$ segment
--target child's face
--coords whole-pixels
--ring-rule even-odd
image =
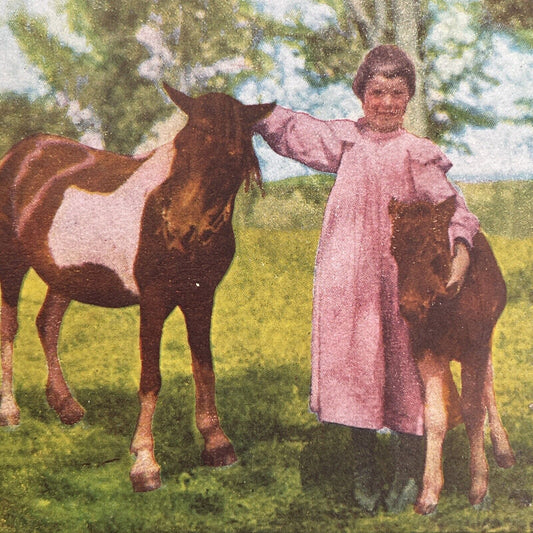
[[[381,75],[376,75],[369,80],[366,86],[362,105],[365,116],[371,129],[380,132],[390,132],[402,127],[404,116],[409,99],[409,90],[406,82],[402,77],[387,78]]]

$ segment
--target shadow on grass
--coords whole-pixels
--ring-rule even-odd
[[[275,466],[275,462],[296,463],[299,469],[302,488],[306,491],[316,491],[341,503],[348,503],[352,500],[354,475],[353,446],[349,428],[332,424],[319,424],[307,410],[308,378],[289,364],[275,367],[247,368],[241,372],[217,376],[218,404],[224,430],[235,446],[243,467],[252,466],[250,482],[262,486],[274,483],[275,479],[271,471]],[[170,479],[201,465],[200,457],[203,442],[194,425],[194,387],[191,375],[179,375],[165,381],[159,399],[153,426],[157,459],[162,467],[163,476]],[[139,409],[136,391],[126,389],[118,383],[116,387],[96,387],[77,389],[77,398],[86,409],[86,415],[81,427],[93,431],[86,434],[88,440],[104,435],[114,440],[113,447],[123,447],[126,455],[134,431]],[[467,494],[470,481],[468,467],[468,443],[463,426],[449,432],[444,445],[444,491]],[[18,398],[24,414],[39,423],[60,425],[55,413],[47,404],[43,389],[19,389]],[[378,461],[384,488],[391,483],[394,471],[394,462],[389,449],[388,435],[381,435],[379,440]],[[93,464],[90,455],[99,442],[86,442],[87,450],[79,460],[82,466]],[[282,450],[276,443],[296,443]],[[273,458],[274,448],[279,455],[278,459]],[[95,453],[94,464],[100,461]]]
[[[354,479],[354,451],[350,428],[331,424],[322,424],[313,431],[311,437],[305,445],[300,456],[300,473],[303,490],[319,491],[322,495],[347,504],[353,499]],[[461,493],[467,495],[470,483],[468,463],[469,447],[464,428],[460,427],[448,434],[443,447],[443,469],[445,480],[443,489],[444,493]],[[388,490],[393,480],[395,468],[390,442],[390,435],[380,434],[378,443],[377,456],[378,473],[384,492]],[[418,477],[420,486],[424,461],[422,456]],[[492,451],[488,448],[487,455]]]

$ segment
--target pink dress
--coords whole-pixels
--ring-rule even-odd
[[[389,133],[378,133],[368,129],[364,118],[356,122],[349,120],[320,121],[305,113],[296,112],[277,106],[271,115],[254,128],[278,154],[292,158],[320,171],[338,174],[328,200],[316,259],[313,310],[311,409],[320,420],[354,427],[376,429],[386,428],[412,434],[423,435],[423,402],[420,378],[410,351],[407,327],[399,312],[397,290],[397,268],[390,251],[390,223],[387,204],[392,197],[405,201],[418,199],[440,202],[451,196],[457,196],[457,209],[449,227],[450,243],[460,237],[470,244],[479,227],[478,219],[469,212],[463,199],[445,177],[451,163],[436,145],[427,139],[419,138],[402,129]]]

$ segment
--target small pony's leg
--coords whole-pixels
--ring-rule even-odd
[[[57,412],[62,423],[69,425],[75,424],[84,417],[85,410],[73,397],[64,378],[58,357],[57,349],[60,329],[63,317],[71,300],[49,289],[36,321],[38,331],[42,346],[46,357],[48,369],[48,377],[46,389],[46,394],[49,405]]]
[[[145,492],[158,489],[161,485],[160,467],[155,458],[152,428],[152,423],[161,386],[160,359],[160,344],[164,323],[170,311],[165,309],[163,299],[146,297],[141,300],[140,311],[140,333],[141,375],[139,393],[140,410],[136,428],[130,449],[131,453],[135,455],[135,462],[130,471],[130,478],[134,492]]]
[[[425,407],[424,412],[424,421],[426,436],[426,452],[422,491],[419,495],[414,508],[417,513],[425,515],[435,511],[443,485],[442,456],[442,448],[448,425],[448,414],[446,410],[447,376],[449,369],[449,361],[442,358],[438,358],[428,350],[418,362],[418,366],[424,386]]]
[[[470,464],[471,484],[469,496],[470,503],[477,506],[483,504],[488,488],[488,465],[485,453],[484,442],[484,427],[486,412],[484,401],[484,395],[488,361],[488,348],[484,347],[476,354],[471,354],[463,360],[461,370],[463,417],[470,445]]]
[[[512,467],[516,461],[514,453],[511,447],[507,433],[503,424],[497,408],[496,400],[493,381],[493,367],[491,358],[487,366],[487,373],[484,390],[484,402],[488,412],[491,439],[496,462],[500,467],[505,468]]]
[[[191,349],[193,374],[196,388],[196,425],[203,437],[205,445],[202,454],[202,460],[205,465],[217,467],[230,465],[236,462],[237,458],[233,446],[221,427],[215,401],[215,380],[210,343],[210,334],[213,298],[211,297],[204,300],[197,300],[192,305],[182,306],[187,326],[189,344]]]
[[[27,267],[23,267],[18,269],[14,269],[2,282],[2,295],[0,323],[1,337],[1,351],[2,383],[0,391],[0,426],[7,426],[18,425],[20,421],[20,410],[15,400],[13,388],[13,364],[14,342],[18,329],[17,309],[20,290],[24,277],[27,271]]]
[[[445,395],[445,403],[447,415],[447,425],[449,431],[463,422],[462,415],[462,411],[461,398],[459,394],[449,365],[445,365],[444,371],[445,389],[444,391]]]

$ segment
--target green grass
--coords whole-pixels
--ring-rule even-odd
[[[268,194],[277,186],[281,205],[304,210],[314,202],[305,195],[318,198],[305,225],[293,218],[292,227],[279,228],[281,218],[269,225],[263,199],[246,212],[248,197],[240,199],[237,257],[217,293],[212,338],[218,382],[218,404],[224,428],[236,447],[240,462],[230,468],[212,469],[200,465],[201,440],[193,423],[194,392],[183,320],[178,310],[168,319],[162,344],[163,385],[154,424],[157,457],[162,467],[163,487],[154,493],[133,494],[128,476],[132,461],[128,451],[137,416],[137,389],[139,374],[137,309],[106,310],[74,303],[66,314],[61,341],[61,360],[71,387],[87,411],[85,419],[74,427],[64,427],[47,405],[44,394],[46,375],[44,359],[33,322],[45,292],[42,282],[31,272],[25,284],[20,307],[20,331],[17,339],[15,373],[17,397],[23,413],[19,428],[0,428],[0,533],[65,532],[213,532],[217,533],[442,532],[532,532],[533,518],[530,505],[533,485],[533,411],[528,407],[532,400],[531,282],[532,232],[522,234],[508,218],[517,206],[508,202],[527,202],[521,195],[508,196],[499,216],[487,209],[485,217],[502,221],[488,234],[509,285],[510,300],[494,335],[494,360],[499,406],[519,462],[510,471],[497,468],[489,452],[492,506],[487,510],[477,512],[468,503],[467,445],[463,427],[450,432],[445,443],[445,485],[437,513],[423,518],[409,510],[397,515],[381,512],[372,518],[356,509],[351,498],[350,438],[347,428],[318,424],[307,408],[310,373],[310,329],[313,262],[319,234],[312,217],[320,216],[326,191],[322,183],[288,192],[281,183],[268,188]],[[485,189],[464,190],[470,203],[491,198]],[[391,462],[384,447],[384,464]]]

